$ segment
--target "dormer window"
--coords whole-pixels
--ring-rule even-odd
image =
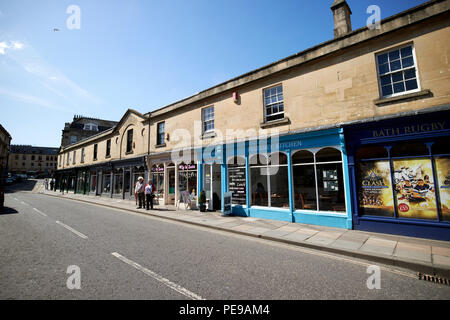
[[[83,130],[94,131],[98,131],[98,125],[93,123],[87,123],[86,125],[85,123]]]

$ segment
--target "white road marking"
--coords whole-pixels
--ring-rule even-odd
[[[75,234],[84,239],[88,239],[89,238],[85,235],[81,233],[67,225],[59,221],[56,221],[56,223],[62,226]]]
[[[198,295],[184,288],[179,285],[174,283],[169,280],[142,266],[135,262],[130,260],[116,252],[115,251],[112,255],[124,262],[130,265],[149,276],[162,283],[172,289],[176,291],[193,300],[206,300]]]
[[[41,215],[45,217],[47,217],[47,215],[39,210],[35,208],[32,209],[34,210],[40,214]]]

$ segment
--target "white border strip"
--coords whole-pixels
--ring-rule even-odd
[[[182,287],[159,275],[154,272],[143,267],[137,263],[128,259],[116,252],[113,252],[112,255],[124,262],[130,265],[149,276],[162,283],[172,289],[176,291],[193,300],[206,300],[198,295]]]
[[[59,222],[61,221],[56,221],[56,223],[62,226],[75,234],[84,239],[88,239],[89,238],[85,235],[81,233],[67,225],[64,225],[66,224]]]

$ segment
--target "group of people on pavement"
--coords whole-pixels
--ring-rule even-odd
[[[142,177],[138,177],[138,181],[136,182],[134,191],[135,195],[136,205],[138,205],[137,209],[141,209],[145,206],[146,210],[150,210],[149,209],[153,210],[153,201],[154,197],[155,187],[151,180],[149,179],[147,184],[144,183],[144,178]]]
[[[45,190],[49,190],[53,190],[55,182],[56,181],[52,178],[50,179],[46,178],[45,180],[44,178],[44,184]],[[50,186],[50,189],[49,188]]]

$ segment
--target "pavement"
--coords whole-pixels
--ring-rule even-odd
[[[218,212],[207,212],[203,213],[196,210],[184,209],[183,203],[180,208],[173,206],[154,205],[154,210],[137,209],[134,201],[112,198],[49,191],[39,187],[31,192],[67,199],[135,212],[160,218],[257,238],[343,255],[407,269],[417,272],[420,277],[438,276],[436,281],[449,281],[450,275],[450,242],[360,231],[272,220],[249,217],[225,216]]]

